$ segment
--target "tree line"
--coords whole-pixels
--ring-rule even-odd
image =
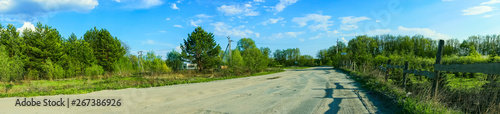
[[[151,52],[146,55],[141,57],[129,54],[127,54],[130,48],[116,37],[112,36],[108,30],[104,29],[90,28],[83,36],[79,38],[74,34],[72,34],[66,38],[60,35],[58,30],[50,26],[37,23],[34,29],[25,29],[21,34],[11,23],[4,27],[0,23],[0,79],[6,84],[10,82],[18,82],[21,80],[31,80],[46,79],[51,80],[55,79],[68,78],[79,76],[90,76],[94,78],[96,76],[121,74],[122,75],[128,75],[139,72],[157,73],[162,72],[168,72],[170,69],[160,57]]]
[[[259,72],[271,67],[276,67],[277,65],[288,66],[310,66],[315,65],[313,57],[308,55],[300,55],[300,50],[297,48],[292,48],[284,50],[277,49],[273,54],[268,47],[262,47],[258,48],[254,41],[250,38],[241,38],[237,43],[237,47],[234,49],[230,49],[227,51],[231,51],[231,55],[223,49],[215,42],[213,33],[207,32],[201,27],[197,27],[192,33],[188,34],[188,38],[183,40],[185,42],[180,44],[182,52],[171,51],[167,55],[167,63],[175,70],[180,70],[183,62],[197,63],[198,67],[198,70],[214,69],[218,67],[226,65],[232,70],[240,72],[240,71],[251,72]]]
[[[325,49],[319,50],[316,55],[320,62],[328,65],[339,66],[341,61],[346,60],[356,61],[358,63],[373,62],[377,60],[371,58],[379,56],[383,56],[387,57],[391,55],[409,55],[422,58],[435,58],[437,51],[437,40],[426,37],[422,35],[406,36],[399,35],[397,36],[386,34],[388,35],[381,35],[371,36],[363,35],[357,36],[349,41],[347,45],[342,42],[336,43],[338,44]],[[482,36],[478,35],[476,36],[471,36],[461,42],[457,39],[451,39],[445,40],[445,44],[443,48],[443,55],[446,57],[455,57],[472,56],[479,57],[482,55],[496,56],[500,51],[498,47],[500,43],[500,35],[490,35]],[[341,55],[341,53],[346,53],[346,55]],[[378,64],[377,62],[372,64]]]
[[[79,37],[73,34],[67,37],[62,37],[57,29],[41,23],[37,23],[34,29],[26,29],[21,32],[11,24],[4,26],[0,25],[0,78],[5,84],[22,80],[57,79],[79,77],[83,77],[96,78],[100,76],[123,75],[155,75],[182,70],[183,63],[197,63],[199,71],[211,69],[220,69],[220,66],[229,66],[232,72],[259,72],[278,65],[289,66],[310,66],[315,65],[313,57],[308,55],[300,55],[300,51],[297,47],[284,50],[277,50],[273,54],[269,48],[265,47],[258,48],[254,41],[250,38],[243,38],[238,41],[236,49],[230,50],[232,53],[229,59],[222,59],[229,57],[228,53],[224,50],[215,42],[213,33],[208,32],[199,27],[195,28],[181,44],[182,52],[177,52],[173,50],[166,55],[167,60],[162,60],[160,56],[156,55],[153,51],[147,52],[143,55],[134,55],[130,54],[130,47],[125,43],[114,36],[106,29],[99,29],[96,27],[87,30],[83,36]]]

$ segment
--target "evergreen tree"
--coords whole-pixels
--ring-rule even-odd
[[[197,27],[192,33],[188,34],[188,38],[184,40],[184,44],[181,44],[182,54],[182,58],[190,62],[195,63],[198,65],[199,70],[211,68],[215,68],[219,64],[220,60],[218,54],[219,56],[219,52],[222,48],[215,42],[213,33],[209,33],[202,29],[202,27]]]
[[[105,71],[113,71],[114,69],[114,62],[116,61],[126,53],[126,51],[119,40],[111,35],[108,30],[104,29],[102,29],[98,30],[95,26],[94,28],[87,31],[84,35],[84,40],[89,43],[89,46],[93,49],[94,53],[94,57],[96,58],[97,62],[98,65],[103,67]]]

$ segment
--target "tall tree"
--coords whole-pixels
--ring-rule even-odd
[[[245,66],[252,70],[257,71],[259,71],[263,69],[268,65],[268,61],[266,56],[259,50],[255,44],[255,42],[250,38],[243,38],[238,41],[237,49],[241,51],[241,55],[242,55]]]
[[[230,62],[230,66],[234,68],[235,67],[243,67],[245,64],[241,55],[240,51],[237,49],[233,50],[232,49],[231,57],[232,57]]]
[[[84,40],[89,43],[92,48],[94,52],[94,56],[97,60],[97,64],[104,67],[104,70],[109,71],[113,71],[114,69],[114,62],[116,61],[126,53],[126,49],[122,46],[121,41],[118,40],[117,37],[113,37],[108,30],[104,29],[102,29],[98,30],[95,26],[94,28],[87,31],[84,35]]]
[[[188,38],[184,40],[184,44],[181,44],[182,54],[182,58],[188,61],[192,62],[197,63],[199,71],[200,70],[216,67],[220,61],[220,59],[218,59],[219,52],[222,48],[215,42],[213,33],[209,33],[205,31],[202,27],[197,27],[192,33],[188,34]]]

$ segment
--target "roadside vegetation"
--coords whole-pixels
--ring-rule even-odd
[[[355,79],[363,83],[363,86],[388,97],[392,98],[403,108],[406,113],[500,113],[500,98],[498,94],[500,87],[498,75],[489,76],[481,73],[443,72],[439,84],[439,89],[437,97],[431,96],[432,80],[424,76],[409,75],[406,92],[402,88],[403,83],[402,80],[403,76],[402,69],[391,69],[388,81],[385,81],[385,72],[380,71],[379,66],[386,63],[390,59],[392,65],[403,65],[405,61],[409,61],[410,69],[433,71],[433,67],[437,50],[437,41],[420,35],[411,36],[401,36],[383,35],[370,37],[366,36],[357,36],[348,42],[348,46],[341,42],[335,46],[319,51],[317,56],[323,63],[332,64],[335,68],[340,68],[351,73]],[[482,63],[500,62],[500,57],[496,56],[500,51],[500,36],[496,35],[488,35],[486,36],[472,36],[462,41],[455,39],[446,40],[443,50],[442,64],[459,64]],[[351,66],[344,66],[350,63],[355,63],[355,67]]]
[[[180,46],[183,51],[177,52],[173,50],[166,55],[167,60],[161,60],[162,56],[156,54],[152,51],[141,53],[135,55],[130,53],[130,47],[105,29],[92,28],[80,37],[73,34],[67,37],[61,36],[57,29],[50,26],[37,23],[34,29],[26,29],[21,33],[11,24],[4,26],[0,24],[0,97],[29,96],[65,94],[75,94],[110,89],[119,89],[135,87],[152,87],[185,83],[205,82],[209,81],[274,73],[283,71],[280,66],[311,66],[316,65],[314,57],[307,55],[300,55],[299,48],[292,48],[272,53],[268,47],[258,47],[251,38],[241,38],[237,43],[236,49],[228,49],[224,50],[215,42],[213,33],[207,32],[201,27],[196,28],[191,32]],[[195,63],[198,67],[194,70],[186,70],[182,66],[186,63]],[[232,52],[230,57],[228,51]],[[280,56],[278,58],[272,56]]]

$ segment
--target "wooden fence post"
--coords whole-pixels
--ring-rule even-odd
[[[386,72],[385,81],[388,82],[389,74],[389,69],[387,66],[386,69],[387,67]],[[391,61],[390,58],[387,63],[387,65],[390,65]]]
[[[440,71],[436,70],[434,70],[435,74],[434,82],[433,83],[433,87],[431,91],[432,91],[434,98],[437,97],[438,90],[438,86],[440,78]],[[438,50],[437,51],[435,64],[441,64],[441,59],[443,50],[442,49],[444,45],[444,40],[439,40]]]
[[[403,91],[407,92],[406,91],[407,77],[408,73],[404,73],[403,78]],[[403,72],[405,70],[409,70],[409,62],[407,61],[405,61]]]
[[[353,69],[354,73],[355,71],[356,67],[355,69],[356,65],[355,63],[356,63],[354,60],[353,65]]]

